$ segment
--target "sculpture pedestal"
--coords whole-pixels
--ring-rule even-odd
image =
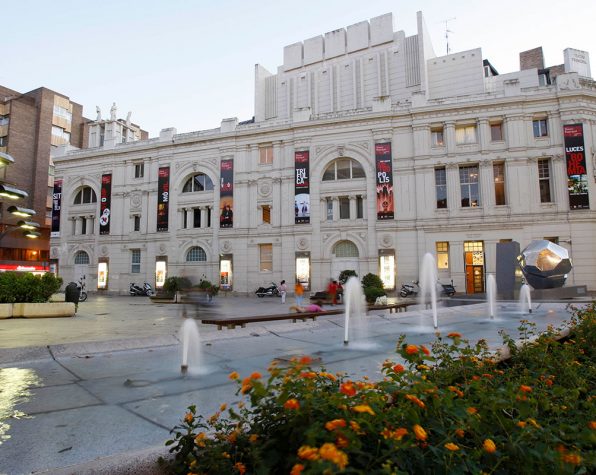
[[[558,288],[546,289],[535,289],[531,292],[532,300],[548,300],[569,299],[588,296],[587,291],[587,285],[577,285],[575,286],[567,286]]]

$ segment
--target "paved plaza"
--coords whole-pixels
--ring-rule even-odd
[[[237,404],[236,386],[227,376],[237,370],[243,377],[254,371],[264,372],[273,358],[284,362],[297,355],[310,355],[332,372],[346,372],[353,376],[380,377],[380,363],[389,358],[398,361],[394,351],[398,336],[403,333],[412,344],[429,344],[436,338],[431,311],[415,306],[408,312],[391,314],[387,311],[373,311],[350,322],[350,344],[344,346],[344,316],[322,316],[314,322],[249,324],[245,328],[218,331],[215,326],[198,325],[201,337],[201,364],[187,375],[180,374],[181,354],[179,332],[183,319],[183,305],[152,303],[145,297],[93,297],[80,305],[77,317],[70,319],[20,319],[0,320],[0,474],[18,474],[35,472],[60,473],[85,473],[93,460],[152,449],[162,451],[170,429],[179,422],[187,406],[196,403],[199,413],[209,416],[223,403]],[[551,324],[558,325],[568,317],[565,303],[537,303],[532,314],[521,314],[516,303],[498,303],[498,313],[495,319],[488,318],[486,303],[440,308],[438,320],[441,334],[457,331],[473,342],[483,337],[494,349],[501,345],[500,329],[516,336],[520,318],[535,322],[539,331]],[[289,307],[276,298],[218,296],[213,306],[199,308],[199,316],[229,315],[234,316],[283,313]],[[186,308],[192,315],[196,309]]]

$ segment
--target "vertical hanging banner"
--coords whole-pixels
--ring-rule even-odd
[[[220,167],[220,228],[229,228],[233,227],[233,159],[227,159],[225,160],[221,160]]]
[[[111,202],[112,174],[103,174],[101,181],[101,199],[100,210],[101,214],[99,219],[100,235],[106,235],[110,233]]]
[[[55,180],[53,188],[52,211],[51,237],[60,237],[60,222],[61,202],[62,180]]]
[[[170,166],[160,167],[158,171],[158,193],[157,216],[157,232],[163,232],[168,230],[169,204],[169,186]]]
[[[583,128],[582,124],[563,125],[565,151],[568,181],[568,189],[570,209],[589,209],[588,180],[587,176]]]
[[[394,219],[394,197],[392,171],[392,166],[391,143],[376,143],[375,148],[376,174],[376,187],[377,219],[380,220]]]
[[[310,223],[310,205],[309,182],[309,151],[295,151],[295,224]]]

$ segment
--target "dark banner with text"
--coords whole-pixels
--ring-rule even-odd
[[[589,209],[588,181],[586,164],[584,138],[582,124],[563,125],[566,162],[568,181],[568,189],[570,209]]]
[[[309,181],[309,151],[295,151],[295,224],[310,223],[310,204]]]
[[[60,237],[60,224],[61,202],[62,180],[55,180],[54,182],[52,202],[52,212],[51,237]]]
[[[101,181],[101,199],[100,210],[101,214],[99,219],[100,235],[107,235],[110,231],[111,209],[111,198],[112,178],[112,174],[103,174]]]
[[[169,219],[169,186],[170,166],[160,167],[158,171],[158,192],[157,215],[157,226],[156,231],[161,232],[168,231]]]
[[[391,143],[376,143],[375,148],[376,174],[376,194],[377,220],[383,220],[394,219],[394,196],[392,170],[392,166]]]
[[[233,222],[233,159],[221,160],[220,169],[220,228],[233,228]]]

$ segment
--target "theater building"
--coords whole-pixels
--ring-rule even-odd
[[[421,259],[427,251],[436,255],[440,281],[453,281],[460,293],[484,292],[486,275],[496,272],[496,243],[514,240],[525,246],[533,239],[550,239],[569,249],[575,266],[567,281],[596,291],[596,191],[595,186],[596,84],[591,78],[588,52],[567,48],[563,53],[564,64],[545,67],[541,47],[520,54],[520,71],[500,75],[479,48],[437,57],[419,12],[416,33],[408,37],[404,31],[395,31],[390,13],[284,47],[284,62],[274,74],[257,64],[255,68],[255,114],[252,120],[223,119],[218,129],[179,134],[173,129],[163,129],[157,138],[80,150],[58,148],[53,158],[57,177],[62,182],[61,207],[55,215],[49,255],[67,282],[86,274],[88,288],[123,294],[131,282],[162,286],[165,276],[185,276],[197,283],[202,277],[242,295],[272,281],[300,281],[310,290],[321,290],[344,269],[380,275],[389,290],[418,277]]]

